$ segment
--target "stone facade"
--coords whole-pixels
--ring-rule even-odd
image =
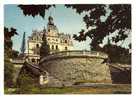
[[[102,63],[104,62],[104,58],[103,58],[98,55],[94,56],[94,55],[89,56],[88,54],[86,55],[83,54],[83,55],[78,54],[77,56],[75,55],[58,56],[58,58],[56,54],[54,57],[51,58],[50,56],[48,59],[43,59],[45,60],[40,63],[40,67],[48,72],[50,76],[51,76],[58,80],[65,86],[69,85],[68,86],[78,83],[86,82],[97,83],[112,83],[111,78],[109,67],[106,63]],[[53,81],[52,83],[54,83]],[[81,56],[78,56],[79,55]]]
[[[34,30],[32,34],[29,38],[27,43],[28,47],[28,57],[30,62],[33,62],[38,63],[40,58],[39,53],[40,55],[40,47],[42,42],[42,38],[43,34],[46,34],[47,38],[47,41],[50,47],[50,52],[52,53],[62,51],[73,50],[73,45],[71,36],[69,34],[59,33],[57,26],[54,24],[53,19],[50,15],[50,17],[48,19],[47,29],[45,29],[45,28],[41,31]]]

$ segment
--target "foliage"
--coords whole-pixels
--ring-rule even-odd
[[[127,4],[120,4],[116,5],[67,5],[65,6],[70,7],[76,10],[76,12],[80,14],[84,12],[85,11],[89,13],[84,16],[83,19],[86,25],[87,29],[86,33],[84,30],[86,29],[82,29],[79,35],[78,36],[76,35],[72,36],[77,40],[79,41],[83,41],[85,40],[87,36],[91,38],[92,42],[91,41],[91,46],[95,49],[97,49],[97,46],[102,43],[103,39],[107,36],[118,30],[117,35],[118,33],[118,35],[112,38],[112,41],[116,43],[118,42],[126,39],[130,33],[131,27],[131,5]],[[108,12],[111,11],[109,14],[109,16],[106,15],[107,11],[107,7],[108,8]],[[104,19],[106,20],[104,21],[102,21],[101,18],[104,17],[108,17]],[[90,27],[94,29],[89,29]]]
[[[131,64],[131,54],[129,53],[129,49],[124,48],[116,45],[108,44],[104,46],[101,50],[101,51],[105,52],[109,55],[109,59],[111,63],[118,63],[116,62],[127,64]]]
[[[5,58],[4,63],[5,63],[4,66],[4,77],[5,83],[3,84],[7,87],[12,87],[14,83],[13,82],[14,73],[13,75],[14,71],[14,69],[13,65],[10,61]]]
[[[118,42],[127,38],[130,33],[131,27],[131,5],[129,4],[114,4],[109,5],[99,4],[74,4],[70,5],[64,5],[68,8],[71,8],[77,11],[75,12],[80,14],[84,12],[88,13],[83,17],[83,21],[84,21],[86,25],[87,30],[85,33],[85,29],[82,29],[79,33],[79,35],[76,35],[76,34],[73,36],[76,40],[81,41],[87,40],[86,39],[87,36],[91,38],[92,41],[90,45],[91,45],[93,49],[97,49],[97,48],[101,42],[102,44],[103,39],[107,36],[111,34],[117,30],[118,30],[117,34],[118,34],[117,36],[113,37],[112,41],[117,43]],[[47,10],[52,6],[56,6],[54,5],[19,5],[19,6],[22,10],[25,16],[26,15],[30,15],[34,16],[39,15],[43,17],[45,16],[46,9]],[[100,20],[102,19],[100,18],[105,17],[105,21]],[[108,13],[109,13],[109,15],[105,15]],[[92,27],[91,28],[91,29],[88,28]]]
[[[43,40],[40,50],[40,57],[42,58],[48,55],[49,55],[50,51],[50,48],[47,42],[46,33],[44,33],[43,36],[42,40]]]
[[[8,28],[4,27],[4,50],[5,54],[7,54],[10,58],[12,55],[12,46],[13,44],[11,39],[13,36],[19,34],[17,33],[15,28],[10,28],[10,31]]]
[[[10,30],[6,27],[4,27],[4,39],[6,40],[10,40],[12,36],[13,38],[14,35],[18,35],[18,33],[17,33],[15,28],[11,27]]]
[[[19,92],[23,92],[30,91],[34,86],[34,82],[35,84],[34,79],[32,79],[29,75],[24,73],[23,75],[22,73],[20,77],[19,75],[18,81],[19,79],[19,84],[17,84],[17,86],[21,91]]]
[[[110,35],[114,32],[116,31],[117,35],[111,38],[113,39],[109,41],[111,41],[117,43],[120,41],[124,41],[128,36],[130,34],[131,28],[131,5],[127,4],[120,4],[116,5],[67,5],[65,6],[70,7],[76,10],[76,12],[80,14],[86,11],[86,12],[90,13],[84,16],[83,19],[86,25],[87,30],[85,33],[85,29],[81,29],[81,30],[79,33],[79,35],[74,34],[73,37],[76,40],[81,41],[85,41],[87,36],[92,39],[90,44],[92,49],[95,50],[99,50],[107,53],[109,56],[110,61],[113,62],[127,63],[131,64],[131,54],[129,54],[129,50],[120,46],[115,45],[107,44],[102,48],[98,45],[102,43],[104,38]],[[103,21],[102,22],[101,17],[105,17],[105,21]],[[109,16],[106,15],[107,11],[108,8],[108,10]],[[129,48],[131,48],[131,44],[129,44]],[[91,28],[91,29],[88,28],[92,27]]]
[[[38,85],[38,81],[39,77],[38,76],[34,76],[31,72],[31,71],[27,69],[27,65],[24,63],[23,67],[21,69],[17,79],[17,87],[20,91],[17,92],[22,93],[29,91],[34,87],[37,87]]]
[[[46,10],[47,10],[51,7],[54,6],[55,8],[55,5],[18,5],[18,7],[20,7],[23,12],[24,15],[28,15],[28,16],[32,15],[34,17],[38,15],[39,15],[43,18],[44,18]]]
[[[10,31],[8,28],[4,27],[4,85],[7,87],[12,87],[14,83],[13,84],[14,70],[15,70],[13,66],[13,65],[10,60],[12,59],[10,58],[17,56],[16,54],[18,53],[13,50],[12,49],[12,42],[11,38],[16,34],[19,34],[17,33],[15,28],[11,28]]]
[[[15,50],[12,50],[12,59],[15,59],[19,56],[19,52]]]

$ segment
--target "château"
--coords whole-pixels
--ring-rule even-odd
[[[42,40],[43,34],[46,34],[48,44],[50,48],[50,53],[56,53],[54,52],[64,51],[73,50],[73,45],[71,36],[68,34],[60,33],[57,27],[54,23],[52,15],[51,17],[50,15],[48,19],[47,30],[44,26],[43,30],[39,31],[35,30],[32,31],[32,35],[29,37],[28,38],[27,44],[28,46],[28,58],[29,62],[38,63],[40,59],[40,48],[43,41]]]

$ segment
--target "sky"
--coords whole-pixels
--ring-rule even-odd
[[[27,37],[31,35],[32,34],[32,30],[39,30],[39,31],[43,29],[45,25],[45,29],[47,26],[48,18],[50,15],[54,18],[54,22],[55,24],[58,28],[59,32],[64,32],[64,34],[71,34],[71,37],[74,34],[78,34],[78,33],[80,30],[85,28],[85,23],[84,23],[82,18],[84,15],[85,14],[78,15],[80,14],[76,14],[74,10],[70,8],[65,8],[64,5],[57,5],[56,8],[53,8],[53,7],[47,11],[44,19],[40,16],[39,15],[33,18],[32,16],[24,16],[22,10],[16,5],[5,5],[4,8],[4,26],[9,27],[9,28],[12,27],[16,28],[19,35],[17,35],[12,38],[13,42],[13,49],[20,51],[22,39],[23,37],[23,33],[26,32],[26,43],[27,41]],[[88,37],[87,41],[81,42],[80,42],[73,40],[74,48],[76,50],[80,50],[85,49],[89,50],[89,43],[90,39]]]
[[[15,5],[5,5],[4,8],[4,26],[8,27],[8,28],[12,27],[16,28],[19,35],[17,35],[12,38],[13,42],[13,49],[20,51],[21,45],[22,43],[23,33],[26,32],[26,44],[27,42],[27,37],[32,35],[32,30],[39,30],[39,31],[43,29],[45,25],[45,29],[47,26],[48,18],[50,15],[54,18],[54,22],[55,24],[58,28],[59,32],[63,32],[65,34],[70,34],[71,36],[74,34],[78,34],[79,31],[81,31],[81,29],[86,29],[85,23],[83,21],[83,15],[84,17],[85,13],[80,14],[80,15],[76,13],[75,12],[73,9],[69,8],[65,8],[64,5],[56,5],[56,8],[52,8],[46,11],[45,17],[44,19],[40,16],[39,15],[34,17],[34,18],[31,16],[25,16],[20,8]],[[90,50],[89,43],[90,43],[90,39],[88,37],[87,40],[83,42],[80,42],[73,40],[74,48],[76,50]],[[128,38],[128,40],[124,43],[123,44],[124,47],[127,46],[129,40],[130,43],[130,38]],[[106,43],[107,39],[106,40],[105,38],[104,43]],[[27,47],[26,48],[27,50]]]

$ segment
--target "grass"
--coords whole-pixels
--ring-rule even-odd
[[[81,81],[76,81],[75,84],[76,85],[83,83],[111,83],[111,80],[99,80],[101,81],[93,80],[79,80]]]
[[[88,87],[70,87],[54,88],[49,87],[47,88],[40,88],[36,87],[29,89],[31,90],[23,91],[19,89],[9,89],[11,90],[10,92],[8,88],[5,88],[5,94],[130,94],[131,92],[131,85],[119,84],[117,85],[107,85],[109,86],[105,85]]]

